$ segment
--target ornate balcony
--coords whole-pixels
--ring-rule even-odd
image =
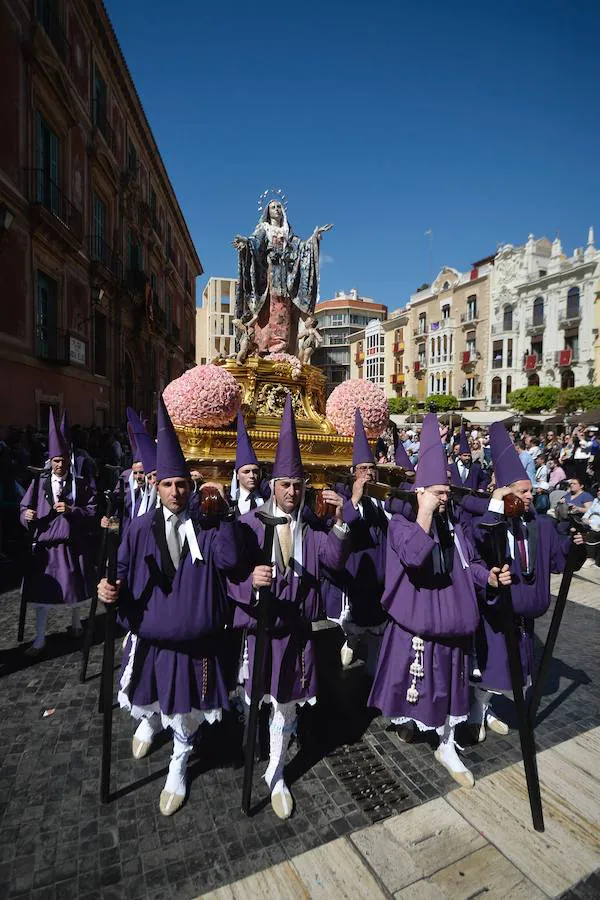
[[[545,321],[543,317],[538,317],[534,316],[533,318],[528,318],[525,323],[526,333],[529,335],[537,334],[543,332],[546,326]]]
[[[559,328],[566,329],[579,325],[581,318],[581,311],[579,306],[573,305],[559,312],[558,321]]]
[[[523,372],[531,372],[535,371],[541,367],[542,363],[542,358],[536,353],[524,355],[523,364]]]

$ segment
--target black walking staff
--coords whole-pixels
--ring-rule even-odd
[[[533,825],[536,831],[541,832],[545,830],[537,765],[534,735],[526,707],[523,692],[523,674],[518,640],[515,628],[515,620],[510,586],[505,586],[498,582],[498,590],[503,632],[506,643],[512,689],[517,717],[520,741]],[[493,564],[502,570],[506,562],[507,532],[508,526],[506,520],[493,523],[480,523],[480,527],[489,531],[495,560]]]
[[[259,711],[267,634],[268,610],[272,592],[270,587],[261,587],[258,592],[258,603],[255,648],[254,655],[250,704],[245,755],[244,775],[242,797],[242,811],[248,816],[250,810],[255,747],[258,727]],[[275,517],[259,509],[255,514],[265,527],[265,532],[263,546],[263,560],[266,565],[272,565],[272,552],[276,525],[287,523],[287,518]]]
[[[100,798],[102,803],[108,803],[110,796],[110,781],[112,734],[114,647],[116,624],[116,603],[105,604],[105,633],[103,651],[101,682],[103,726],[102,733],[102,758],[101,767]],[[106,535],[107,549],[106,579],[111,586],[116,586],[117,580],[117,561],[119,542],[119,520],[114,518],[110,520]]]
[[[97,583],[90,606],[82,653],[82,664],[80,676],[80,682],[85,684],[90,652],[93,639],[98,600]],[[107,557],[107,540],[108,528],[101,528],[101,542],[98,560],[98,578],[104,577],[106,569]],[[111,490],[104,491],[106,505],[105,514],[106,518],[110,519],[113,514],[113,505],[114,499]]]
[[[537,675],[533,684],[529,699],[528,712],[531,728],[535,728],[535,720],[544,687],[546,683],[550,666],[553,658],[553,654],[565,608],[573,575],[582,565],[582,547],[572,544],[567,555],[566,563],[550,625],[547,635]],[[575,530],[583,533],[590,530],[581,521],[581,516],[570,515],[569,519]]]

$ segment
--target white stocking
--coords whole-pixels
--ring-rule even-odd
[[[183,740],[174,733],[173,740],[173,751],[170,762],[168,774],[164,789],[168,793],[176,794],[184,797],[186,793],[186,773],[188,761],[193,749],[193,737]]]
[[[285,704],[278,704],[271,712],[269,728],[270,742],[270,754],[268,767],[264,776],[266,782],[270,789],[274,788],[277,783],[282,780],[286,754],[290,739],[297,720],[296,701]]]
[[[469,723],[479,725],[484,724],[492,693],[479,687],[475,686],[472,689],[472,700],[468,719]]]
[[[49,614],[49,606],[41,606],[35,608],[36,618],[36,636],[33,645],[34,648],[39,649],[43,648],[45,644],[45,635],[47,619]]]
[[[439,736],[440,740],[438,751],[443,758],[446,764],[455,772],[467,772],[468,770],[461,761],[457,754],[454,738],[454,726],[449,726],[449,720],[447,719],[445,725],[436,729],[436,731]]]
[[[141,720],[135,732],[135,738],[144,742],[151,743],[156,734],[163,730],[160,714],[155,713],[149,716],[144,716]]]

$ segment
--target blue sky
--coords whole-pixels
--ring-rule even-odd
[[[554,238],[558,231],[566,249],[585,244],[589,224],[596,224],[600,243],[600,174],[599,61],[600,5],[594,0],[517,0],[511,3],[473,2],[419,2],[335,0],[259,4],[202,0],[104,0],[205,269],[197,295],[210,275],[236,275],[232,235],[251,233],[257,220],[257,197],[267,186],[283,187],[289,198],[288,214],[296,232],[305,238],[317,224],[333,222],[336,228],[324,237],[321,298],[353,287],[395,310],[430,274],[427,228],[433,228],[432,268],[435,273],[444,263],[462,269],[495,251],[498,243],[524,243],[529,232]]]

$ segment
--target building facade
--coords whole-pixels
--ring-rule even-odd
[[[235,329],[233,323],[235,316],[235,301],[237,280],[232,278],[211,277],[204,288],[202,296],[202,306],[196,309],[196,359],[198,364],[206,364],[219,355],[229,356],[235,352]]]
[[[38,0],[29,4],[0,0],[0,53],[3,63],[3,87],[0,98],[3,138],[0,142],[0,280],[4,302],[0,326],[0,380],[12,390],[3,392],[3,421],[17,425],[46,425],[48,406],[68,408],[73,422],[104,425],[122,423],[127,404],[153,417],[159,391],[195,361],[195,280],[203,269],[102,0]]]
[[[403,309],[393,312],[387,320],[372,319],[365,328],[350,336],[350,377],[369,380],[381,387],[388,398],[406,396],[406,381],[412,360],[411,345],[408,332],[409,313]]]
[[[353,289],[350,293],[338,292],[333,299],[320,302],[315,309],[318,327],[323,336],[323,345],[315,353],[312,359],[312,364],[322,369],[327,377],[327,393],[343,381],[350,377],[351,364],[350,337],[365,328],[372,320],[383,321],[387,318],[387,307],[368,298],[360,297],[357,290]]]
[[[491,292],[491,325],[490,332],[491,358],[487,376],[489,401],[492,408],[508,406],[508,393],[515,389],[528,386],[551,385],[562,389],[594,383],[597,371],[594,344],[596,286],[600,269],[600,252],[595,248],[593,230],[589,230],[586,248],[577,248],[570,258],[564,254],[560,240],[535,239],[531,234],[526,244],[519,246],[505,245],[496,253]]]
[[[407,394],[422,402],[430,395],[455,394],[462,408],[484,408],[486,400],[484,375],[489,343],[489,310],[491,257],[474,264],[469,272],[463,273],[450,267],[444,267],[431,285],[413,294],[406,308],[409,318],[409,329],[413,355],[406,380]]]

